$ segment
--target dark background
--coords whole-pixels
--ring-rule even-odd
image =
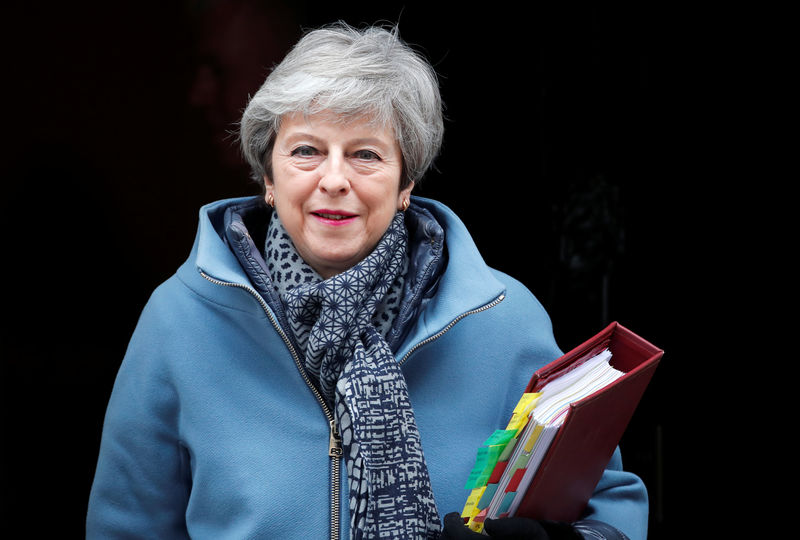
[[[719,101],[711,101],[705,83],[714,77],[727,46],[709,38],[709,20],[694,11],[660,7],[524,7],[502,2],[447,7],[435,2],[330,2],[268,2],[266,11],[239,16],[200,2],[54,2],[2,8],[2,48],[5,58],[2,229],[4,304],[11,317],[2,322],[3,390],[3,527],[26,526],[44,536],[81,537],[106,402],[132,329],[150,292],[184,260],[193,240],[199,206],[218,198],[257,193],[225,133],[273,64],[299,36],[302,28],[343,19],[353,24],[399,21],[401,35],[431,59],[440,75],[447,120],[445,144],[436,169],[418,187],[416,193],[446,202],[466,222],[488,263],[524,281],[550,311],[559,345],[567,351],[615,319],[667,351],[621,444],[625,465],[646,480],[651,496],[651,539],[672,537],[723,501],[727,495],[712,445],[717,429],[703,413],[701,387],[712,368],[705,353],[724,313],[718,267],[724,263],[729,226],[707,208],[722,179],[705,161]]]

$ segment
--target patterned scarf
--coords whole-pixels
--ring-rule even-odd
[[[349,270],[324,280],[300,258],[274,211],[267,234],[266,257],[273,282],[281,297],[286,317],[300,351],[304,353],[305,369],[333,410],[340,432],[348,475],[351,538],[433,539],[439,536],[440,524],[420,439],[404,376],[385,339],[397,312],[408,262],[407,248],[408,238],[403,213],[398,213],[372,253]]]

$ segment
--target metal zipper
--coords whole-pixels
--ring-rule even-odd
[[[340,532],[340,492],[340,465],[343,453],[340,436],[336,427],[336,422],[332,419],[329,423],[330,428],[329,449],[329,455],[331,459],[331,474],[330,511],[331,519],[330,540],[337,540]]]
[[[438,339],[447,332],[458,322],[467,316],[484,311],[493,307],[503,301],[505,297],[505,294],[500,294],[496,299],[484,305],[461,314],[454,319],[445,327],[437,333],[414,345],[403,357],[399,362],[399,365],[404,364],[411,354],[421,347]]]
[[[340,506],[339,502],[340,472],[342,453],[341,439],[336,428],[334,416],[317,389],[311,382],[303,367],[299,357],[287,335],[276,321],[268,306],[260,294],[252,288],[242,284],[222,281],[208,275],[201,270],[200,275],[210,282],[222,286],[239,288],[248,292],[256,299],[279,335],[286,345],[295,363],[298,370],[306,384],[313,393],[329,423],[329,442],[328,453],[330,457],[331,465],[330,492],[330,513],[331,517],[330,528],[330,540],[339,540],[340,532]]]

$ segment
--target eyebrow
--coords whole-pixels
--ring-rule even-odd
[[[346,145],[375,145],[385,149],[388,143],[377,137],[362,137],[346,141]],[[310,133],[300,131],[289,134],[286,138],[285,141],[290,143],[302,139],[307,139],[316,144],[325,143],[324,139],[321,138]]]
[[[286,142],[292,142],[298,139],[309,139],[315,142],[323,142],[320,138],[313,135],[309,133],[301,132],[293,132],[286,137]]]

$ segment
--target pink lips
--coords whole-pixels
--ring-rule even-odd
[[[336,226],[342,226],[351,223],[358,215],[339,210],[320,209],[315,211],[311,214],[316,220],[327,225]]]

